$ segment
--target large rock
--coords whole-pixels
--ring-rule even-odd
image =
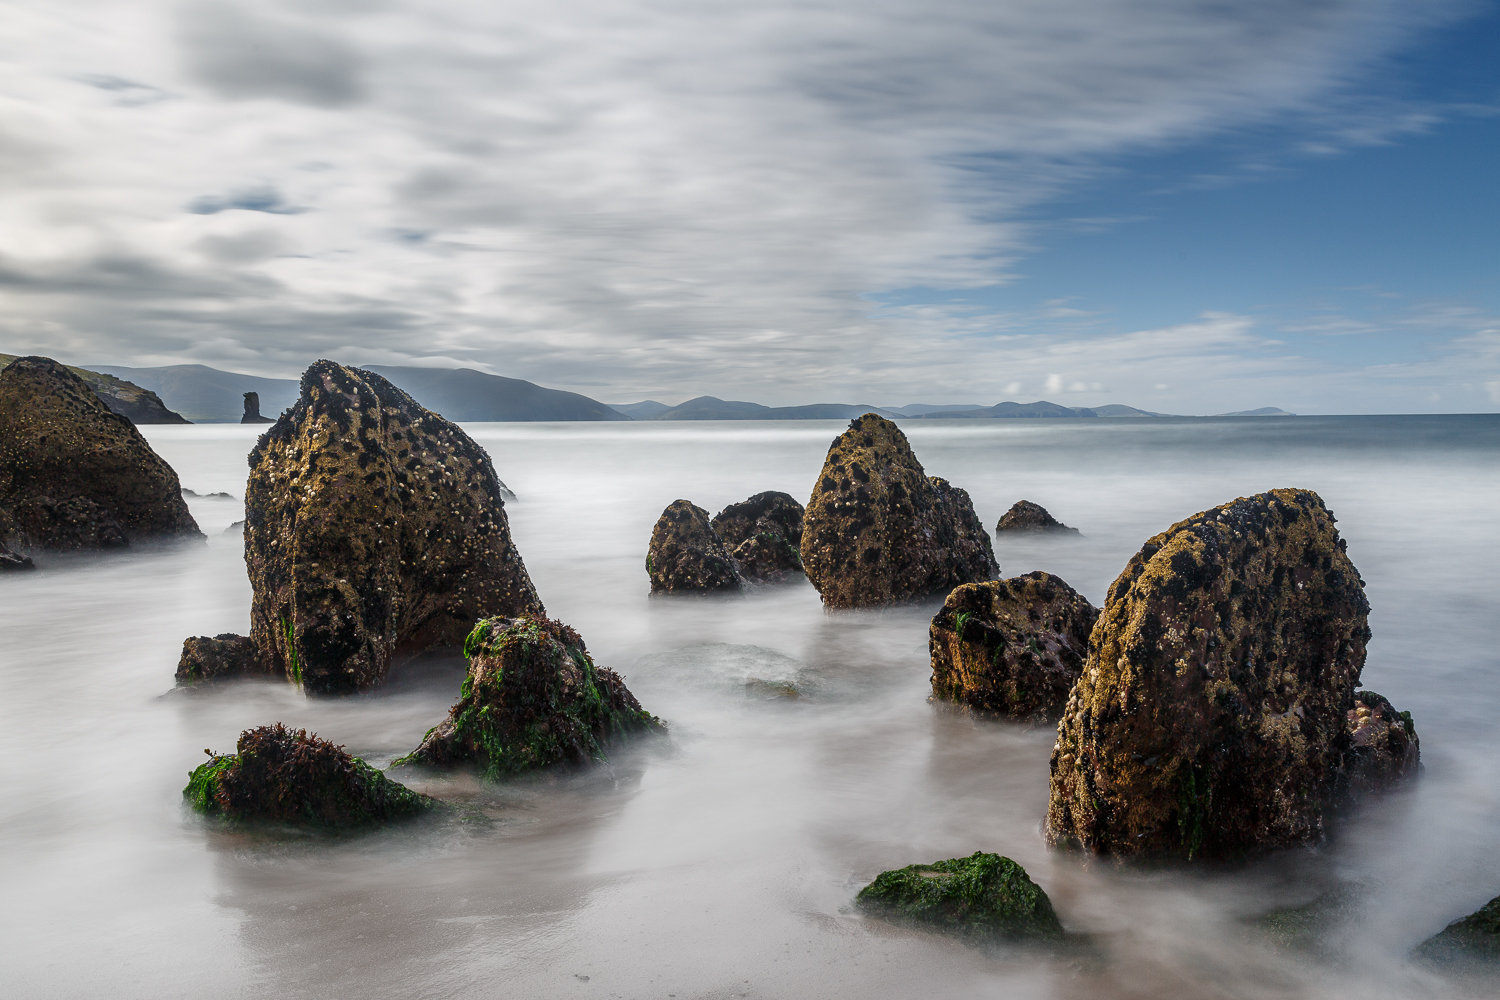
[[[319,360],[303,374],[299,401],[270,428],[252,451],[246,497],[245,556],[253,590],[251,635],[265,668],[299,683],[310,693],[339,694],[365,690],[383,682],[394,656],[446,645],[457,646],[481,616],[543,610],[509,530],[499,483],[487,453],[457,426],[422,407],[379,375]]]
[[[234,755],[216,755],[193,771],[183,796],[197,811],[236,820],[255,820],[344,827],[402,818],[425,812],[438,803],[391,780],[363,760],[348,754],[343,748],[301,730],[289,730],[279,723],[242,732]]]
[[[177,474],[155,452],[127,418],[111,412],[87,384],[66,367],[45,357],[16,358],[0,372],[0,510],[5,511],[0,527],[8,527],[9,537],[0,537],[0,543],[22,549],[93,549],[126,547],[134,539],[203,539],[182,497]]]
[[[994,579],[999,571],[989,538],[975,514],[968,493],[939,478],[927,476],[896,424],[873,413],[853,420],[849,429],[832,443],[805,514],[801,550],[804,568],[828,607],[872,606],[948,592],[958,585]]]
[[[616,672],[595,664],[579,634],[563,623],[525,614],[515,618],[492,618],[479,622],[464,645],[470,668],[447,720],[427,733],[418,749],[395,763],[443,766],[475,762],[491,780],[555,764],[580,764],[604,758],[610,741],[631,732],[663,729],[661,723],[643,709]]]
[[[1229,856],[1257,849],[1319,842],[1351,743],[1348,722],[1370,635],[1363,584],[1322,500],[1310,490],[1281,489],[1229,503],[1195,515],[1149,540],[1112,585],[1094,632],[1084,673],[1069,697],[1053,755],[1047,838],[1118,856],[1142,854]]]
[[[971,856],[883,872],[855,897],[862,908],[896,920],[982,938],[1059,940],[1065,935],[1046,892],[1034,883],[1023,868],[1009,858],[977,851]]]
[[[1439,962],[1474,962],[1493,963],[1500,962],[1500,897],[1496,897],[1473,914],[1451,923],[1444,929],[1418,946],[1416,953],[1419,958]]]
[[[712,524],[744,578],[758,582],[778,582],[803,576],[800,550],[804,513],[803,506],[786,493],[765,491],[739,503],[729,505],[713,518]]]
[[[743,581],[738,568],[704,510],[683,499],[678,499],[665,509],[654,526],[646,561],[652,593],[678,593],[736,591],[742,589]]]
[[[1002,533],[1080,535],[1079,530],[1065,525],[1055,519],[1044,507],[1027,500],[1022,500],[1015,503],[998,521],[995,529],[997,536]]]
[[[1099,612],[1061,579],[1039,571],[1010,579],[962,585],[952,591],[929,627],[933,699],[955,702],[973,710],[1021,719],[1057,718],[1082,670],[1091,631]]]

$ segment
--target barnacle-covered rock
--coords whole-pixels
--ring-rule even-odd
[[[998,521],[995,529],[997,536],[1002,533],[1038,533],[1072,535],[1080,535],[1079,530],[1063,524],[1055,519],[1044,507],[1027,500],[1022,500],[1015,503]]]
[[[252,640],[248,637],[225,632],[214,637],[198,636],[185,639],[176,674],[176,681],[179,686],[189,686],[204,682],[256,675],[266,673],[264,665]]]
[[[758,582],[778,582],[803,576],[799,549],[802,535],[804,507],[786,493],[765,491],[739,503],[729,505],[713,518],[712,525],[745,579]]]
[[[855,897],[862,908],[891,919],[981,938],[1061,940],[1064,931],[1045,891],[1033,882],[1020,864],[997,854],[978,852],[970,856],[883,872]]]
[[[929,631],[933,696],[936,700],[956,702],[973,710],[1021,719],[1056,719],[1081,672],[1098,610],[1058,577],[1038,571],[1009,579],[961,585],[949,594],[942,609],[933,617]]]
[[[1345,715],[1351,743],[1343,761],[1343,774],[1349,791],[1353,794],[1382,791],[1416,776],[1420,767],[1420,744],[1410,712],[1398,712],[1386,698],[1372,691],[1362,690],[1355,693],[1354,704]]]
[[[1417,957],[1432,962],[1469,962],[1500,963],[1500,897],[1496,897],[1472,914],[1449,924],[1446,928],[1422,943],[1416,950]]]
[[[801,548],[803,566],[827,606],[840,608],[879,605],[948,592],[961,584],[993,579],[999,572],[990,540],[975,514],[968,494],[942,479],[926,475],[903,434],[894,423],[873,413],[852,420],[850,428],[832,443],[805,514]]]
[[[744,585],[739,570],[705,511],[686,500],[678,499],[665,509],[654,526],[646,561],[652,593],[677,593],[739,591]]]

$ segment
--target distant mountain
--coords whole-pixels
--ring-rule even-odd
[[[1262,407],[1256,409],[1240,411],[1235,411],[1217,415],[1220,416],[1253,417],[1290,417],[1296,414],[1274,407]]]
[[[165,406],[155,392],[110,374],[72,366],[65,366],[84,381],[110,410],[127,418],[134,424],[184,424],[192,422]],[[16,356],[0,353],[0,369],[9,364]]]
[[[923,413],[923,418],[968,419],[1020,418],[1093,418],[1099,416],[1096,411],[1086,408],[1073,408],[1045,401],[1022,404],[1010,401],[996,403],[993,407]]]
[[[299,394],[298,380],[266,378],[219,370],[203,365],[192,364],[145,368],[136,368],[108,365],[95,365],[93,370],[117,376],[156,393],[168,407],[181,413],[191,421],[202,423],[239,423],[244,411],[243,393],[258,392],[262,414],[273,417],[294,404]]]
[[[1107,405],[1090,408],[1100,417],[1108,418],[1129,417],[1166,417],[1175,415],[1143,410],[1122,404],[1107,404]]]
[[[890,417],[903,416],[895,411],[867,405],[829,403],[787,407],[770,407],[751,402],[722,400],[712,396],[700,396],[646,419],[665,420],[720,420],[837,419],[852,418],[871,412]]]
[[[609,404],[613,409],[628,416],[634,420],[650,420],[673,408],[666,404],[652,400],[648,400],[629,404]]]
[[[984,408],[979,404],[908,404],[898,407],[887,408],[904,416],[922,416],[943,411],[952,411],[975,410]]]
[[[367,365],[362,367],[382,375],[407,392],[423,406],[451,420],[462,422],[497,421],[567,421],[588,420],[613,421],[630,420],[630,416],[589,397],[575,393],[545,388],[523,380],[491,375],[471,369],[446,369]]]

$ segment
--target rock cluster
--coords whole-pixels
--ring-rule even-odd
[[[459,696],[445,721],[427,733],[418,749],[394,763],[442,766],[473,762],[492,779],[557,764],[580,764],[604,758],[609,742],[628,733],[663,729],[658,719],[644,711],[616,672],[595,664],[579,635],[565,624],[533,615],[486,619],[477,625],[464,645],[471,662]]]
[[[1446,928],[1422,943],[1416,950],[1417,956],[1430,961],[1500,962],[1500,897],[1496,897],[1473,914],[1449,924]]]
[[[887,918],[983,938],[1061,940],[1064,931],[1046,893],[1033,882],[1020,864],[996,854],[977,852],[970,856],[883,872],[856,895],[860,906]]]
[[[704,510],[684,499],[678,499],[665,509],[654,526],[646,561],[652,593],[675,593],[737,591],[743,588],[743,579],[738,567]]]
[[[1074,535],[1081,534],[1078,529],[1067,526],[1056,520],[1044,507],[1027,500],[1022,500],[1015,503],[998,521],[995,529],[997,536],[1002,533],[1040,533]]]
[[[102,549],[126,547],[135,539],[203,539],[182,497],[176,472],[154,452],[129,419],[111,412],[86,383],[66,367],[45,357],[16,358],[0,372],[0,544],[16,549]]]
[[[929,627],[933,699],[958,703],[973,710],[1021,719],[1041,720],[1058,717],[1082,670],[1092,629],[1099,612],[1061,579],[1039,571],[1009,579],[961,585],[951,592]]]
[[[800,552],[806,573],[828,607],[840,608],[879,605],[947,592],[960,584],[990,580],[999,574],[991,542],[975,514],[968,493],[937,477],[928,477],[896,424],[873,413],[852,420],[850,428],[832,443],[805,514]]]
[[[729,505],[713,518],[712,525],[745,579],[757,582],[780,582],[803,575],[800,551],[804,513],[803,506],[787,494],[779,492],[763,492],[739,503]]]

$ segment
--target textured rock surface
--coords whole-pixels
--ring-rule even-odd
[[[933,698],[959,703],[972,709],[1022,719],[1041,719],[1058,717],[1084,665],[1091,631],[1099,612],[1061,579],[1039,571],[1010,579],[962,585],[952,591],[929,627]]]
[[[805,514],[801,550],[805,570],[829,608],[878,605],[947,592],[961,584],[992,579],[999,573],[990,540],[973,510],[968,494],[939,478],[927,476],[895,423],[871,413],[852,421],[849,429],[832,443]]]
[[[304,730],[291,730],[277,724],[244,731],[239,737],[236,755],[216,755],[192,772],[183,796],[198,811],[237,820],[258,820],[332,826],[351,826],[401,818],[421,813],[437,805],[436,801],[389,779],[362,760]]]
[[[1004,532],[1027,533],[1039,533],[1079,535],[1079,530],[1065,525],[1055,519],[1044,507],[1027,500],[1022,500],[1015,503],[998,521],[995,529],[997,535]]]
[[[1023,868],[1007,857],[978,852],[971,856],[884,872],[857,894],[857,902],[866,909],[903,922],[928,925],[945,930],[986,937],[1060,939],[1064,932],[1046,893],[1031,880]]]
[[[81,379],[62,365],[42,357],[17,358],[0,372],[0,508],[7,512],[0,525],[9,527],[9,538],[0,537],[0,542],[18,549],[85,549],[122,547],[137,539],[202,539],[182,497],[176,473],[154,451],[129,420],[110,411]]]
[[[1354,704],[1345,715],[1350,738],[1350,745],[1344,761],[1344,775],[1350,792],[1357,794],[1384,790],[1416,776],[1420,767],[1420,744],[1410,712],[1398,712],[1385,697],[1368,690],[1355,692]]]
[[[786,493],[765,491],[743,502],[730,505],[713,518],[712,524],[745,579],[760,582],[777,582],[803,576],[800,550],[804,512],[803,506]]]
[[[338,694],[364,690],[383,682],[394,656],[462,642],[476,620],[487,615],[539,611],[543,608],[509,533],[499,482],[487,454],[457,426],[426,410],[379,375],[319,360],[303,374],[300,400],[263,435],[251,454],[246,499],[245,556],[253,590],[251,637],[268,669],[301,683],[309,692]]]
[[[203,682],[267,674],[253,641],[248,637],[225,632],[214,637],[191,637],[185,640],[176,675],[176,681],[179,686],[188,686]]]
[[[609,741],[631,732],[662,729],[660,722],[644,710],[614,671],[596,665],[578,634],[563,623],[531,615],[483,620],[477,625],[464,646],[471,662],[458,699],[444,722],[427,733],[418,749],[395,763],[443,766],[473,761],[492,779],[556,764],[579,764],[604,758]]]
[[[1445,929],[1422,943],[1415,952],[1419,957],[1434,961],[1480,961],[1488,963],[1500,962],[1500,897],[1496,897],[1475,913],[1449,924]]]
[[[1347,723],[1370,635],[1363,586],[1322,500],[1309,490],[1284,489],[1240,499],[1196,515],[1151,538],[1113,583],[1095,629],[1083,675],[1070,695],[1052,756],[1047,838],[1113,854],[1236,855],[1253,849],[1318,842],[1350,740]]]
[[[709,519],[707,512],[686,500],[678,499],[665,509],[654,526],[646,561],[652,593],[684,593],[740,590],[744,584],[739,570]]]
[[[35,568],[33,561],[28,557],[22,556],[9,550],[4,544],[0,544],[0,572],[31,570]],[[7,532],[0,530],[0,538],[6,538]]]

